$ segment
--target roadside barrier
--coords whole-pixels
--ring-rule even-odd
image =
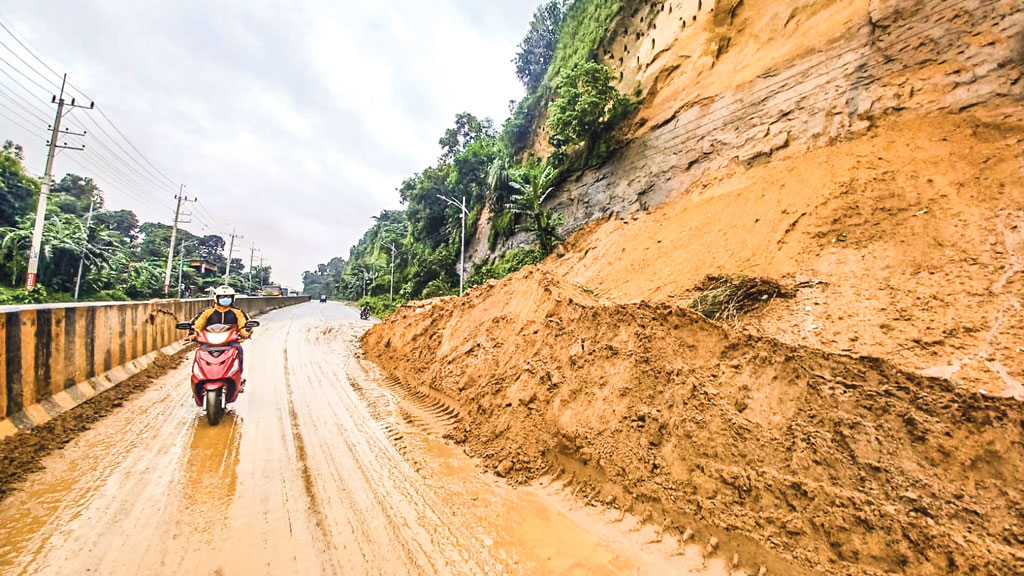
[[[86,303],[0,307],[0,415],[0,439],[43,423],[145,369],[160,354],[173,354],[184,348],[183,333],[174,327],[177,322],[189,320],[211,304],[209,299],[190,300],[159,300],[125,303]],[[303,297],[261,297],[239,298],[236,304],[248,314],[255,315],[309,300]]]

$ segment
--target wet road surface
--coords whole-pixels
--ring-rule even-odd
[[[458,450],[399,417],[400,400],[371,377],[354,355],[357,336],[368,327],[352,309],[336,303],[309,303],[266,314],[255,338],[245,345],[247,390],[217,427],[209,427],[187,391],[191,358],[44,462],[46,470],[31,477],[22,489],[0,504],[0,575],[99,574],[108,575],[171,574],[358,574],[403,575],[446,574],[597,574],[726,573],[721,561],[705,565],[694,552],[625,522],[576,504],[553,488],[512,489],[480,470]]]

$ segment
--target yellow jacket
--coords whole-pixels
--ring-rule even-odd
[[[237,326],[242,334],[247,334],[251,331],[244,329],[249,320],[248,316],[240,309],[233,307],[223,307],[219,305],[215,305],[201,313],[194,322],[194,329],[197,331],[203,331],[209,325],[221,324]]]

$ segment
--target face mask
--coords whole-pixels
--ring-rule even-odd
[[[218,304],[223,307],[228,307],[233,303],[233,299],[229,297],[223,297],[218,299]]]

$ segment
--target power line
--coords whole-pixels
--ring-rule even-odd
[[[100,114],[128,144],[144,161],[166,180],[173,185],[173,181],[162,172],[133,144],[109,118],[102,109],[98,107],[97,109]]]
[[[2,73],[23,90],[28,94],[32,96],[32,99],[25,99],[25,101],[30,102],[38,98],[37,94],[23,84],[19,81],[13,76],[4,69],[0,68],[0,73]]]
[[[154,184],[173,190],[175,186],[174,181],[159,169],[125,134],[110,118],[101,107],[95,107],[106,122],[136,154],[138,158],[123,147],[118,141],[97,122],[89,117],[89,121],[97,129],[133,163],[137,165],[146,178],[151,178]],[[48,71],[55,76],[61,76],[38,53],[16,34],[12,27],[0,20],[0,27]],[[22,58],[11,48],[0,41],[0,44],[34,72],[45,79],[46,75],[41,72]],[[67,84],[74,88],[86,100],[93,100],[85,92],[70,82]],[[116,156],[121,162],[127,166],[128,162],[105,146],[109,153]],[[35,84],[40,85],[22,72],[14,68],[17,72]],[[13,68],[7,61],[1,60]],[[135,173],[139,169],[132,168]]]
[[[161,205],[136,190],[134,186],[120,178],[112,175],[105,169],[103,169],[94,164],[91,165],[78,159],[78,157],[69,156],[67,159],[77,166],[92,173],[94,180],[101,180],[106,181],[99,186],[103,191],[119,193],[141,204],[144,204],[163,213],[169,213],[170,209],[165,205]],[[83,156],[87,162],[89,160],[95,161],[95,159]]]
[[[104,142],[102,138],[96,138],[96,142],[99,148],[106,152],[109,156],[115,159],[123,165],[125,170],[145,188],[151,187],[165,191],[169,191],[168,187],[150,178],[146,175],[138,171],[134,166],[130,164],[120,155],[115,152]]]
[[[26,127],[25,125],[11,118],[2,112],[0,112],[0,117],[2,117],[9,121],[13,124],[18,126],[23,129],[29,132],[33,132],[37,130],[35,129]]]
[[[19,118],[31,124],[35,121],[27,118],[16,110],[10,107],[6,104],[0,101],[0,107],[2,107]],[[45,118],[41,121],[45,123]]]
[[[43,65],[48,71],[52,73],[54,77],[62,77],[62,74],[58,72],[52,67],[40,56],[39,51],[35,49],[28,40],[23,40],[15,32],[11,26],[0,19],[0,27],[26,51],[30,55]],[[71,82],[69,80],[66,85],[77,91],[81,96],[85,97],[81,90]]]
[[[21,69],[11,64],[5,59],[0,56],[0,63],[6,64],[8,66],[31,83],[38,87],[45,92],[49,92],[52,90],[44,86],[21,70]]]
[[[159,181],[152,173],[136,159],[112,136],[94,119],[90,117],[87,117],[94,127],[100,131],[104,136],[130,159],[152,178],[157,182]],[[101,109],[99,110],[101,115],[106,118]],[[166,184],[159,184],[166,187]],[[122,158],[122,162],[127,163]],[[118,130],[115,126],[114,130]],[[173,189],[173,185],[171,185],[171,189]]]
[[[42,122],[47,123],[49,122],[38,110],[31,108],[23,103],[23,101],[19,101],[12,92],[9,93],[6,88],[0,85],[0,95],[6,98],[23,110],[27,113],[31,114]]]
[[[106,172],[106,177],[113,180],[114,179],[118,180],[121,185],[132,190],[137,195],[140,200],[151,203],[151,206],[159,204],[159,196],[146,194],[143,190],[147,187],[143,184],[141,187],[138,181],[134,181],[110,163],[107,159],[100,155],[87,151],[84,157],[103,166]],[[167,205],[161,205],[162,209],[169,209]],[[112,173],[116,178],[110,177]]]
[[[27,67],[37,74],[46,81],[49,81],[56,88],[60,88],[57,84],[51,80],[48,80],[47,76],[43,74],[37,70],[32,65],[27,62],[4,42],[0,41],[0,45],[12,54],[16,58],[21,62]]]

